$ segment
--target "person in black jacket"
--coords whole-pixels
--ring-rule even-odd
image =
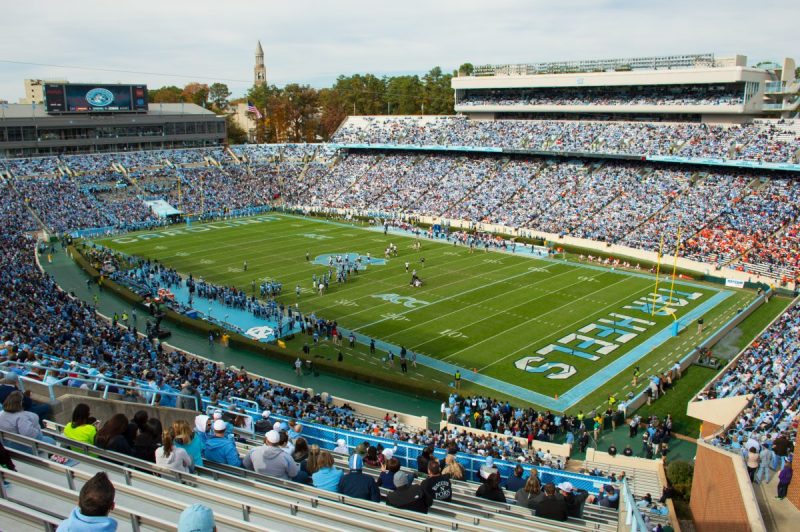
[[[450,480],[450,475],[445,474],[441,474],[441,465],[437,459],[434,458],[429,461],[427,473],[429,475],[421,484],[422,489],[435,500],[444,501],[448,502],[452,500],[452,486]]]
[[[535,514],[538,517],[560,521],[566,521],[568,516],[567,503],[561,495],[556,493],[556,486],[552,483],[547,483],[544,487],[545,496],[538,504]]]
[[[149,418],[145,424],[143,429],[138,433],[133,446],[135,456],[140,459],[148,462],[155,463],[155,451],[160,445],[163,431],[161,421],[155,418]]]
[[[522,488],[526,485],[526,479],[523,478],[524,470],[520,464],[516,465],[512,476],[509,477],[505,482],[505,490],[516,492]]]
[[[98,431],[95,438],[95,445],[104,449],[128,455],[133,456],[134,452],[126,437],[128,429],[128,419],[124,414],[118,413],[111,417]]]
[[[426,474],[428,470],[428,465],[431,459],[433,452],[433,448],[429,446],[423,449],[421,453],[417,458],[417,468],[419,473]]]
[[[255,432],[260,433],[265,433],[273,429],[273,423],[269,419],[271,412],[266,410],[262,412],[261,419],[257,420],[255,424]]]
[[[559,484],[557,487],[567,504],[567,512],[569,517],[581,518],[583,513],[584,506],[589,494],[586,490],[578,489],[574,488],[570,482],[566,481]]]
[[[476,496],[490,500],[500,502],[506,502],[504,491],[500,488],[500,477],[498,473],[491,473],[485,481],[485,482],[480,485],[476,492]]]
[[[408,473],[399,470],[394,476],[393,481],[396,489],[387,495],[387,504],[397,508],[424,513],[428,513],[428,510],[433,503],[433,498],[424,492],[420,485],[413,484],[413,480]]]
[[[374,502],[380,502],[380,492],[376,482],[372,477],[363,473],[363,461],[360,455],[354,454],[348,460],[350,471],[341,477],[338,487],[339,493],[348,496],[361,499],[370,500]]]

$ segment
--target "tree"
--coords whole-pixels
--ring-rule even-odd
[[[393,114],[409,115],[422,113],[423,95],[423,86],[418,76],[414,76],[406,75],[387,78],[386,85],[386,92],[387,110]]]
[[[185,86],[182,92],[183,101],[189,103],[193,103],[205,108],[208,101],[209,91],[208,85],[195,82],[191,82]]]
[[[452,75],[448,74],[443,74],[441,67],[434,67],[423,77],[424,87],[424,94],[423,101],[426,114],[452,114],[454,106],[454,92],[451,86]]]
[[[459,67],[457,72],[458,76],[472,76],[474,72],[474,66],[470,63],[464,63]]]
[[[150,103],[178,103],[182,101],[182,89],[176,86],[167,86],[156,89],[148,90],[148,98]]]
[[[242,144],[248,140],[246,131],[241,128],[233,119],[233,115],[230,114],[225,116],[226,124],[226,129],[227,137],[226,141],[229,145]]]
[[[226,84],[217,82],[210,86],[208,98],[217,109],[221,111],[226,109],[228,106],[228,99],[231,95],[231,92]]]

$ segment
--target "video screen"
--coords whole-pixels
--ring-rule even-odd
[[[44,92],[47,112],[60,113],[122,112],[147,111],[148,107],[147,90],[146,85],[105,85],[83,84],[51,85],[46,83]]]

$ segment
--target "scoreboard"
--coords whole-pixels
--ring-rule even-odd
[[[45,104],[47,113],[81,113],[104,112],[146,112],[148,108],[147,85],[115,85],[79,84],[45,84],[44,89]]]

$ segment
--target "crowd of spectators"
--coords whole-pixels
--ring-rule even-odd
[[[473,121],[460,117],[357,117],[347,122],[335,135],[333,141],[339,143],[415,145],[435,145],[588,152],[640,155],[674,155],[684,157],[716,158],[768,162],[797,162],[800,140],[795,133],[787,132],[781,124],[752,123],[737,125],[714,125],[699,123],[663,123],[518,120]]]
[[[72,169],[69,175],[41,175],[11,178],[10,184],[47,226],[59,233],[88,228],[134,229],[161,224],[144,200],[163,199],[183,213],[202,216],[249,212],[277,201],[316,208],[353,208],[373,213],[400,212],[409,215],[430,215],[586,238],[653,251],[663,242],[664,250],[674,250],[681,229],[680,254],[688,258],[749,271],[790,282],[797,277],[798,260],[796,231],[798,188],[791,179],[735,170],[704,171],[620,161],[593,162],[585,159],[549,160],[534,157],[506,159],[487,155],[408,154],[340,154],[336,164],[330,163],[330,151],[314,145],[251,145],[232,148],[246,159],[247,164],[204,165],[145,167],[155,161],[191,161],[223,151],[188,150],[150,154],[124,154],[130,167],[142,168],[126,175],[109,166],[120,154],[70,156],[37,165],[30,160],[19,160],[19,168],[47,171],[55,161]],[[363,119],[389,142],[409,134],[414,142],[442,142],[441,136],[476,127],[470,122],[455,117],[412,119]],[[572,149],[588,141],[580,130],[558,135],[561,122],[531,122],[541,135],[527,140]],[[632,127],[647,131],[716,126],[612,123],[590,141],[595,146],[621,147],[620,133]],[[489,143],[502,140],[511,123],[499,121],[483,127]],[[647,138],[659,140],[664,135],[648,134],[638,143],[652,147]],[[339,134],[347,135],[348,125]]]
[[[743,105],[743,88],[739,87],[702,85],[704,86],[662,86],[640,87],[605,87],[545,88],[518,90],[507,89],[486,91],[482,90],[470,90],[455,104],[467,106],[499,105],[503,106],[518,105],[556,105],[561,106],[572,105],[589,106],[674,105]]]
[[[786,311],[743,352],[732,366],[728,367],[709,387],[698,395],[697,400],[713,399],[752,394],[753,398],[749,405],[727,431],[716,436],[713,443],[742,451],[746,455],[754,447],[758,454],[764,446],[770,447],[776,455],[769,465],[773,471],[779,471],[790,453],[791,443],[796,440],[800,410],[800,333],[800,306],[796,305]],[[775,445],[780,438],[781,444]]]

